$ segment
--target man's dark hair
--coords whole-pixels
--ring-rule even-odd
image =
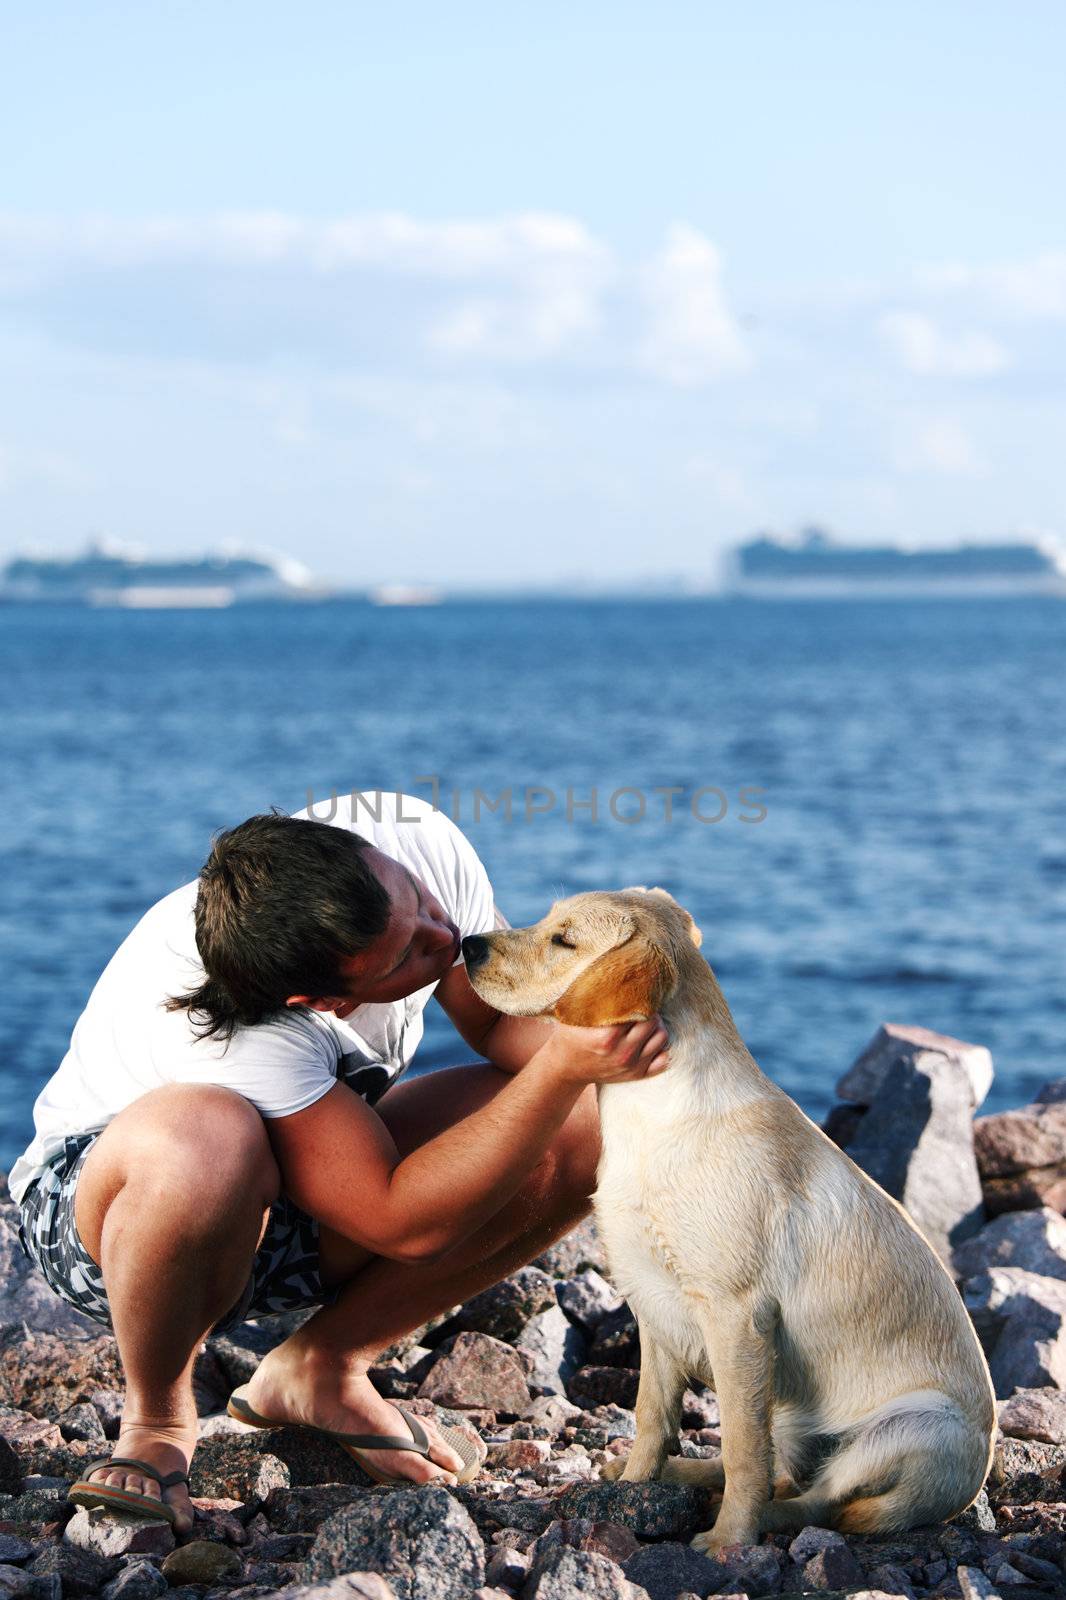
[[[186,995],[167,997],[166,1010],[187,1010],[200,1037],[230,1038],[238,1025],[254,1025],[283,1009],[290,994],[331,995],[345,992],[340,961],[366,949],[388,926],[391,898],[363,856],[370,842],[349,830],[289,816],[275,809],[215,835],[212,851],[200,872],[195,912],[196,943],[206,975],[204,983]]]

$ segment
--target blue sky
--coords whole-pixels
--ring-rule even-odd
[[[466,585],[707,575],[722,548],[756,528],[821,522],[848,538],[936,541],[1065,532],[1066,257],[1061,78],[1066,16],[1059,4],[727,5],[368,6],[323,4],[13,5],[0,3],[0,471],[0,555],[29,546],[75,548],[93,531],[168,552],[235,542],[288,551],[345,583],[424,578]]]

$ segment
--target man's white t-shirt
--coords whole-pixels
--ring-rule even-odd
[[[239,1026],[229,1042],[198,1037],[187,1011],[166,1011],[164,999],[196,988],[205,979],[195,940],[194,913],[197,879],[169,893],[147,911],[109,961],[75,1026],[67,1054],[34,1103],[35,1138],[11,1170],[8,1187],[17,1202],[69,1135],[102,1129],[119,1111],[153,1088],[172,1082],[219,1084],[234,1089],[250,1101],[264,1118],[284,1117],[312,1105],[342,1079],[371,1104],[406,1068],[424,1031],[422,1013],[437,983],[394,1002],[362,1004],[345,1019],[305,1008],[289,1008],[255,1026]],[[407,867],[426,884],[464,936],[493,928],[493,894],[485,868],[462,831],[424,799],[379,790],[323,801],[294,815],[354,831]]]

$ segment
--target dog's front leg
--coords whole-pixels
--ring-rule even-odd
[[[636,1438],[629,1454],[605,1465],[601,1470],[601,1477],[629,1482],[659,1479],[670,1446],[678,1437],[681,1408],[687,1377],[672,1355],[646,1331],[641,1329],[641,1363],[636,1409]]]
[[[722,1458],[725,1480],[724,1496],[714,1528],[693,1538],[694,1547],[710,1554],[728,1545],[754,1543],[759,1539],[761,1515],[772,1494],[771,1412],[773,1385],[773,1344],[777,1308],[747,1297],[731,1302],[725,1296],[719,1303],[706,1305],[703,1322],[721,1416]]]

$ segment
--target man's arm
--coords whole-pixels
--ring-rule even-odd
[[[521,1070],[549,1039],[555,1025],[550,1019],[539,1017],[516,1017],[503,1014],[483,1001],[471,987],[465,966],[459,965],[450,969],[436,986],[435,997],[462,1037],[471,1048],[506,1072],[515,1073]]]
[[[437,984],[435,997],[463,1039],[477,1052],[502,1070],[511,1073],[520,1071],[547,1041],[554,1025],[549,1019],[507,1016],[489,1005],[471,987],[464,964],[451,968]],[[498,907],[494,907],[494,927],[505,928],[511,926]]]
[[[635,1080],[663,1070],[666,1035],[659,1018],[601,1029],[560,1028],[525,1071],[512,1077],[489,1102],[401,1159],[384,1121],[345,1084],[337,1084],[309,1108],[265,1122],[281,1174],[283,1191],[311,1216],[374,1253],[406,1262],[437,1260],[479,1228],[517,1193],[560,1129],[587,1083]]]

